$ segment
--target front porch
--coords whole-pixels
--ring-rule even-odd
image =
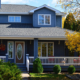
[[[76,54],[75,52],[73,57],[69,57],[68,50],[66,49],[65,51],[65,40],[41,40],[36,38],[32,40],[24,39],[26,40],[22,39],[24,40],[17,39],[19,40],[14,39],[13,41],[12,39],[6,40],[2,40],[2,42],[6,47],[5,51],[1,51],[0,49],[0,59],[1,59],[5,62],[11,61],[9,62],[14,63],[23,68],[27,68],[27,71],[32,71],[33,63],[33,62],[36,58],[40,58],[40,59],[45,70],[45,71],[49,70],[50,71],[52,70],[54,65],[59,65],[63,67],[64,69],[66,66],[66,70],[69,65],[73,65],[77,67],[78,67],[79,71],[80,70],[79,65],[80,67],[80,57],[78,57],[77,52]],[[17,52],[18,49],[17,48],[18,44],[22,44],[20,46],[22,45],[22,49],[19,51],[23,51],[21,52],[22,56],[20,57],[18,57]],[[11,48],[8,47],[10,42],[11,46]],[[20,65],[17,63],[21,63]],[[24,61],[19,61],[22,60]],[[26,72],[26,69],[25,70]]]

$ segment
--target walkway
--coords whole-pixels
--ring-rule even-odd
[[[31,76],[27,73],[22,73],[21,75],[23,80],[27,80],[29,79],[27,78]]]

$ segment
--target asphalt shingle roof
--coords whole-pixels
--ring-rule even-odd
[[[20,24],[0,24],[0,36],[20,36],[33,37],[35,38],[40,37],[52,38],[59,37],[65,37],[65,30],[67,29],[63,29],[58,27],[46,27],[34,28],[32,25],[28,24],[24,24],[18,23]],[[72,31],[71,30],[71,32],[72,32]]]
[[[26,5],[22,5],[10,4],[1,4],[0,12],[29,12],[31,10],[35,9],[37,7]]]

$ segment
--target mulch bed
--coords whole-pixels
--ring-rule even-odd
[[[66,78],[67,77],[72,80],[80,80],[80,74],[76,74],[70,75],[71,74],[66,74]]]

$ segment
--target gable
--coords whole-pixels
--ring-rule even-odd
[[[53,8],[49,6],[45,5],[44,5],[42,6],[41,6],[30,11],[29,12],[29,13],[33,13],[38,10],[44,8],[46,8],[50,10],[55,11],[56,15],[64,15],[64,13],[60,12],[60,11]]]
[[[40,14],[55,14],[55,11],[53,11],[44,7],[44,8],[39,9],[35,11],[34,10],[34,15],[35,13]]]

